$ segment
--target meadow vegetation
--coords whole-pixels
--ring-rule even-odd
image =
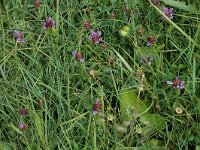
[[[0,150],[19,150],[23,149],[36,150],[66,150],[70,149],[85,150],[111,150],[165,150],[200,149],[200,35],[200,0],[40,0],[0,0],[0,107]]]

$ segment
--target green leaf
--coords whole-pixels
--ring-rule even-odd
[[[190,5],[186,5],[186,2],[177,1],[173,0],[163,0],[163,2],[167,5],[169,5],[183,10],[197,14],[200,14],[200,12],[198,12],[198,9],[194,6]]]
[[[138,52],[137,50],[138,55],[145,56],[150,56],[154,55],[153,50],[152,52],[151,48],[147,47],[142,47],[138,48]]]
[[[119,94],[120,106],[120,111],[123,119],[125,120],[129,120],[135,117],[138,117],[147,110],[147,106],[143,103],[133,91],[129,89],[122,89]],[[132,115],[134,114],[130,111],[133,111],[135,116]]]
[[[153,127],[146,126],[144,127],[139,128],[138,133],[144,136],[149,136],[150,134],[155,132],[155,128],[154,130]]]
[[[156,139],[152,138],[154,139],[151,139],[148,143],[148,144],[151,148],[155,147],[162,146],[162,142],[160,140]]]
[[[137,147],[116,147],[115,150],[141,150],[141,148]]]
[[[197,145],[195,150],[200,150],[200,146]]]
[[[165,118],[161,116],[158,114],[145,114],[141,116],[139,120],[141,123],[149,127],[151,127],[161,132],[165,127],[166,121],[165,123]]]
[[[2,141],[0,141],[0,150],[13,150],[14,149],[11,143],[7,143]]]
[[[125,4],[130,7],[132,8],[136,6],[144,6],[144,0],[125,0]]]
[[[158,52],[162,47],[158,47],[155,49],[150,48],[152,47],[142,47],[138,48],[137,54],[143,56],[156,56],[156,55]]]

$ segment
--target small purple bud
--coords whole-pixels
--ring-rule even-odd
[[[152,0],[153,4],[157,6],[158,5],[160,4],[160,0]]]
[[[19,113],[21,116],[26,116],[27,114],[27,112],[25,108],[20,108]]]
[[[150,46],[154,44],[156,40],[154,36],[150,36],[148,39],[147,46]]]
[[[94,102],[93,107],[93,115],[95,115],[99,112],[100,112],[102,108],[101,109],[102,105],[101,102],[98,100]]]
[[[114,12],[111,12],[110,14],[110,18],[113,19],[115,19],[116,16]]]
[[[25,124],[22,122],[20,122],[18,126],[18,128],[22,131],[26,130],[25,129]]]
[[[90,30],[91,27],[89,22],[88,21],[84,21],[83,23],[83,27],[87,30]]]
[[[35,0],[34,4],[36,8],[37,7],[40,7],[41,3],[41,1],[39,0]]]
[[[145,65],[149,64],[150,66],[151,64],[151,63],[153,60],[153,56],[142,56],[140,62],[144,64]]]
[[[83,58],[81,53],[74,50],[72,53],[72,55],[77,61],[84,62],[84,56]]]

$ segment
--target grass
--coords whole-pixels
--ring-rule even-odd
[[[179,1],[171,0],[162,0],[159,5],[155,5],[149,0],[143,0],[127,1],[123,0],[101,1],[84,0],[80,1],[58,0],[43,0],[42,5],[38,8],[34,6],[34,0],[19,1],[13,0],[0,0],[0,7],[0,101],[0,149],[6,150],[31,149],[81,149],[85,150],[92,149],[113,149],[117,150],[134,149],[151,150],[160,149],[200,149],[200,134],[199,130],[200,122],[200,46],[200,10],[200,2],[196,0],[183,0]],[[83,21],[89,21],[92,31],[102,31],[102,41],[96,45],[87,37],[91,32],[83,27]],[[174,8],[174,17],[172,21],[168,18],[164,22],[162,9],[163,5]],[[172,88],[166,81],[174,81],[177,75],[184,83],[185,88],[181,90]],[[43,30],[43,20],[49,16],[55,21],[55,30]],[[14,29],[24,32],[25,43],[17,43],[12,34]],[[84,56],[85,62],[79,62],[71,54],[75,49]],[[93,115],[93,105],[96,100],[101,102],[101,112]],[[140,62],[141,56],[154,56],[151,64],[144,64]],[[155,43],[148,47],[147,43],[150,36],[155,37]],[[128,29],[127,36],[123,36],[119,33],[126,25]],[[24,107],[28,113],[24,116],[20,115],[19,110]],[[21,130],[17,127],[20,122],[24,123],[25,129]],[[115,19],[110,18],[111,12],[115,12]],[[182,112],[176,110],[180,108]]]

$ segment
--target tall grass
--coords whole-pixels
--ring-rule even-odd
[[[155,5],[149,0],[137,0],[133,1],[127,0],[96,1],[89,0],[75,1],[65,0],[43,0],[40,7],[34,7],[34,0],[8,0],[0,0],[0,101],[0,149],[31,149],[50,149],[121,149],[199,149],[200,145],[199,119],[200,111],[200,70],[200,51],[199,47],[200,29],[200,0],[184,0],[180,1],[170,0],[162,0],[159,5]],[[158,132],[151,131],[145,134],[144,125],[134,114],[134,108],[131,108],[131,119],[125,120],[121,115],[119,92],[124,88],[132,90],[142,101],[146,105],[151,114],[158,114],[165,119],[165,128]],[[89,21],[92,31],[102,31],[102,41],[96,45],[88,38],[90,32],[83,27],[83,21]],[[173,21],[167,18],[165,22],[162,18],[162,5],[174,8],[174,16]],[[185,89],[180,90],[174,89],[165,82],[175,80],[177,75],[184,82]],[[55,30],[51,31],[43,29],[43,20],[50,16],[55,22]],[[17,43],[12,34],[14,29],[24,32],[24,43]],[[93,104],[97,99],[102,103],[102,110],[96,115],[92,114]],[[86,61],[80,63],[71,55],[74,50],[81,52]],[[144,64],[139,61],[143,55],[150,55],[154,57],[151,64]],[[119,33],[123,26],[127,26],[131,30],[125,38]],[[147,44],[149,36],[154,36],[156,40],[154,44],[148,48]],[[19,112],[20,108],[24,108],[28,111],[26,116],[21,116]],[[24,123],[26,128],[22,131],[17,127],[20,122]],[[115,18],[111,19],[111,12],[115,12]],[[177,112],[177,108],[181,108],[183,113]]]

